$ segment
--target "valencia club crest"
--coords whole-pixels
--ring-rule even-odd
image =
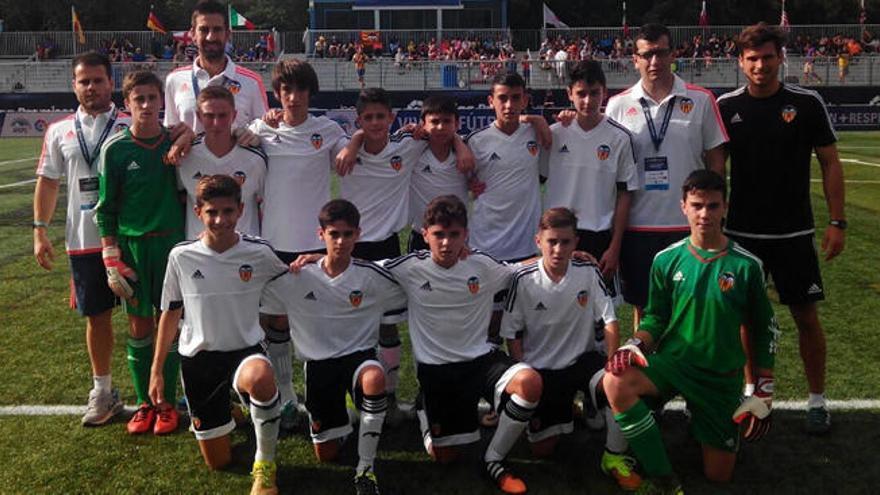
[[[582,290],[578,292],[577,297],[576,295],[578,304],[582,307],[586,307],[587,303],[589,302],[589,298],[588,293],[586,290]]]
[[[528,141],[527,146],[528,152],[533,156],[537,156],[538,152],[538,146],[536,142],[534,141]]]
[[[349,295],[349,299],[352,306],[356,308],[359,307],[363,299],[363,292],[359,290],[352,290]]]
[[[681,111],[685,114],[689,114],[693,110],[694,106],[694,101],[691,99],[686,97],[681,99],[679,106]]]
[[[608,145],[603,144],[597,147],[597,158],[601,161],[607,160],[610,154],[611,149]]]
[[[239,275],[240,279],[244,282],[248,282],[251,280],[253,273],[253,266],[246,264],[239,267]]]
[[[787,123],[791,123],[795,118],[797,114],[797,109],[792,105],[785,105],[782,109],[781,114],[783,121]]]
[[[323,138],[321,134],[315,134],[311,135],[310,141],[313,146],[316,150],[320,149],[323,143]]]
[[[733,273],[729,272],[725,272],[720,274],[718,278],[718,283],[719,287],[722,292],[727,292],[733,288],[735,284],[735,278]]]
[[[476,294],[479,292],[480,286],[479,280],[477,276],[473,276],[468,279],[467,284],[469,290],[471,294]]]
[[[395,155],[391,158],[390,163],[391,167],[396,171],[400,171],[402,167],[402,159],[399,155]]]

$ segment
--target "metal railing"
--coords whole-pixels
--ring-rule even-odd
[[[388,58],[376,58],[367,64],[364,85],[380,87],[390,90],[463,90],[488,89],[492,77],[500,71],[513,70],[525,73],[522,63],[491,61],[424,61],[397,63]],[[813,65],[813,79],[805,81],[803,69],[806,58],[798,56],[789,56],[782,72],[787,81],[813,86],[869,86],[880,82],[880,56],[864,56],[852,58],[845,78],[841,82],[836,57],[815,57]],[[62,92],[70,90],[70,61],[0,63],[0,91],[41,92]],[[735,58],[712,59],[688,58],[675,61],[675,71],[688,82],[712,88],[729,88],[743,85],[745,81]],[[361,85],[352,62],[330,59],[310,59],[317,73],[322,90],[338,91],[360,89]],[[567,83],[567,63],[532,61],[527,80],[529,87],[536,89],[563,88]],[[639,76],[630,59],[601,60],[609,88],[625,88],[635,83]],[[113,78],[118,90],[125,74],[134,69],[150,69],[163,77],[180,64],[161,62],[113,64]],[[266,87],[271,87],[271,63],[242,63],[262,76]]]

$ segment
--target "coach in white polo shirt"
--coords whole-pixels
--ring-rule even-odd
[[[728,140],[714,96],[707,89],[687,83],[672,73],[671,64],[674,59],[671,47],[671,35],[666,26],[646,23],[638,32],[633,60],[642,77],[635,85],[610,99],[605,114],[632,131],[641,187],[634,195],[630,212],[629,225],[624,237],[621,253],[621,269],[624,299],[637,307],[636,324],[641,310],[647,302],[648,274],[654,256],[657,252],[688,234],[688,224],[679,207],[679,188],[690,172],[705,167],[724,176],[724,153],[722,145]]]
[[[211,85],[222,85],[234,94],[237,114],[233,128],[244,127],[253,120],[261,117],[268,109],[267,95],[261,75],[237,65],[226,55],[224,49],[231,36],[225,6],[214,1],[205,1],[197,4],[193,11],[191,33],[192,39],[198,50],[198,56],[191,66],[184,66],[173,71],[166,77],[164,125],[169,126],[182,122],[187,123],[197,134],[203,130],[196,116],[196,100],[201,89]]]

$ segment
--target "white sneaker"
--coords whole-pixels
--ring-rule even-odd
[[[100,426],[105,424],[122,411],[124,407],[118,396],[118,389],[113,389],[109,392],[101,394],[97,390],[92,389],[89,394],[87,410],[82,419],[83,426]]]

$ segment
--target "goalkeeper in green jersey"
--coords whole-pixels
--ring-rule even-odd
[[[690,236],[658,253],[652,264],[648,302],[638,332],[609,358],[603,384],[617,421],[656,493],[682,493],[671,466],[650,408],[680,394],[686,401],[692,416],[691,433],[701,443],[705,476],[712,481],[730,481],[739,444],[739,424],[744,426],[743,436],[748,440],[758,440],[770,427],[769,409],[773,390],[773,366],[779,332],[766,292],[761,261],[722,234],[722,225],[727,206],[724,180],[712,171],[698,170],[689,175],[682,188],[681,208],[689,223]],[[739,331],[741,323],[749,326],[759,378],[754,397],[744,402],[741,398],[745,357]]]

